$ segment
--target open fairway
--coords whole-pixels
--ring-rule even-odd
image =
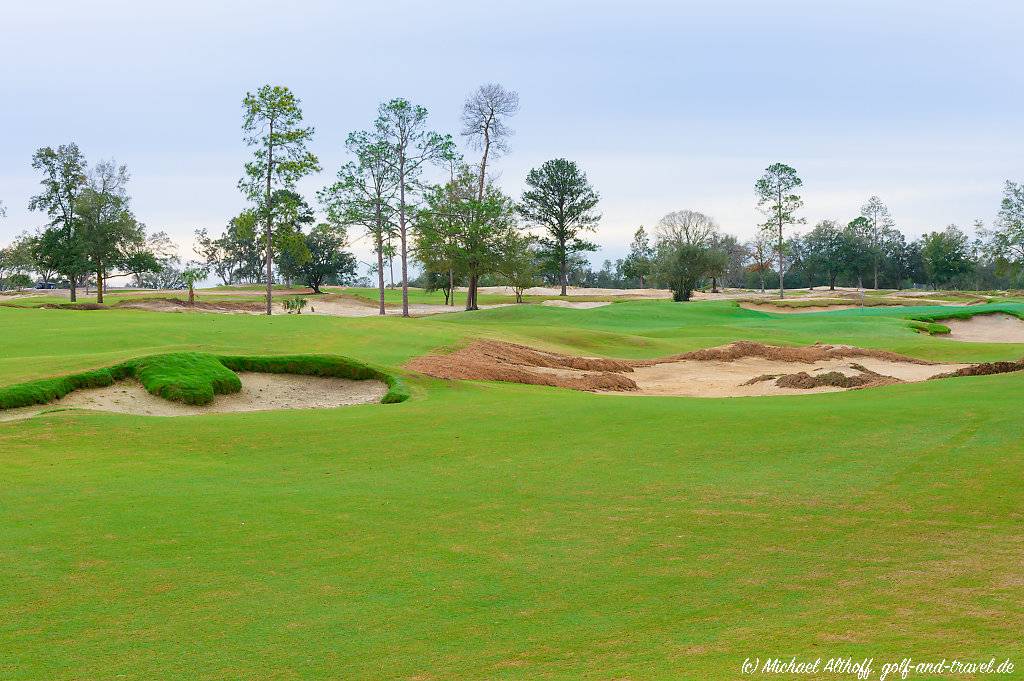
[[[402,369],[407,360],[483,336],[576,355],[644,359],[746,339],[777,344],[844,343],[946,362],[1020,360],[1024,344],[964,342],[914,332],[908,318],[942,312],[936,307],[873,308],[793,315],[745,310],[730,302],[676,304],[652,300],[578,310],[531,305],[414,319],[236,315],[0,308],[6,343],[0,362],[0,386],[104,366],[154,353],[200,351],[224,355],[337,353],[402,376],[413,398],[400,404],[159,418],[74,410],[0,424],[0,677],[15,679],[141,678],[258,679],[339,678],[472,679],[595,678],[733,679],[745,657],[812,657],[1021,659],[1024,612],[1022,373],[951,379],[830,394],[718,399],[619,396],[509,383],[440,381]],[[1023,314],[1024,305],[1006,303],[971,309]]]

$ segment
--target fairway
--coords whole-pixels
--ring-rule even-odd
[[[591,309],[522,305],[421,318],[170,314],[137,310],[0,309],[6,344],[0,360],[0,386],[96,369],[164,353],[199,352],[218,356],[339,355],[399,377],[411,397],[402,403],[173,417],[62,410],[0,425],[0,679],[198,678],[595,679],[734,679],[745,658],[837,656],[928,659],[1023,660],[1024,580],[1021,473],[1024,457],[1020,412],[1024,373],[946,379],[833,393],[712,399],[601,394],[538,385],[433,379],[405,367],[415,357],[458,350],[475,340],[505,341],[568,355],[641,360],[747,340],[776,345],[845,344],[950,364],[1022,359],[1024,344],[969,342],[916,332],[910,318],[942,314],[939,307],[865,308],[789,315],[743,309],[733,302],[632,301]],[[971,311],[1024,315],[1024,304],[1009,302],[971,307]]]

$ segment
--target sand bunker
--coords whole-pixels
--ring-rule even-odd
[[[745,309],[764,312],[785,314],[804,313],[823,312],[858,308],[860,305],[845,304],[825,305],[803,306],[799,307],[793,306],[774,305],[769,303],[759,303],[739,302],[739,306]]]
[[[132,300],[122,300],[114,306],[119,309],[138,309],[162,312],[208,312],[254,314],[260,314],[265,313],[265,303],[238,301],[226,301],[210,302],[197,300],[191,305],[185,300],[170,298],[164,299]]]
[[[388,390],[383,382],[375,380],[353,380],[290,374],[250,373],[239,372],[243,390],[237,393],[216,396],[212,404],[203,406],[188,405],[163,399],[148,392],[136,381],[122,381],[106,387],[73,391],[63,398],[50,404],[0,411],[0,421],[27,418],[55,408],[69,408],[95,410],[150,416],[183,416],[225,412],[242,412],[287,409],[331,408],[358,404],[379,402]]]
[[[596,392],[619,392],[643,395],[668,395],[702,397],[722,397],[797,394],[837,391],[924,380],[965,369],[973,365],[955,364],[936,364],[886,351],[838,345],[817,345],[801,347],[772,346],[745,341],[653,360],[621,360],[568,356],[503,342],[483,340],[446,355],[430,355],[412,360],[407,367],[432,376],[449,379],[492,380],[563,387]]]
[[[937,337],[967,342],[1008,343],[1024,343],[1024,320],[1008,314],[997,313],[975,315],[967,319],[940,319],[935,321],[950,328],[951,334],[943,335]]]
[[[161,312],[204,312],[246,314],[265,314],[265,303],[253,301],[208,301],[196,300],[193,306],[184,300],[168,298],[168,299],[129,300],[119,302],[116,307],[120,309],[139,309]],[[320,299],[309,297],[307,306],[302,310],[301,315],[319,315],[349,317],[366,317],[378,315],[378,304],[373,301],[353,297],[349,298]],[[421,316],[465,311],[462,306],[451,306],[428,304],[410,304],[409,308],[411,316]],[[274,314],[288,314],[283,302],[274,300]],[[387,306],[387,315],[401,316],[401,307]],[[481,309],[506,306],[504,303],[494,305],[480,305]]]
[[[546,300],[541,303],[544,306],[549,306],[576,309],[591,309],[606,306],[612,303],[609,301],[576,302],[565,300]]]

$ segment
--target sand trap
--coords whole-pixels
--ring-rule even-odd
[[[309,305],[303,310],[302,314],[354,317],[375,316],[379,315],[378,303],[371,301],[364,303],[360,301],[350,301],[322,300],[310,299]],[[465,312],[463,305],[452,306],[429,304],[409,304],[409,311],[411,316],[423,316],[450,313]],[[396,307],[388,306],[386,310],[386,316],[401,316],[402,311],[400,306]],[[488,309],[507,306],[512,304],[479,305],[479,309]]]
[[[858,308],[862,306],[847,304],[804,306],[800,307],[792,306],[773,305],[766,303],[746,303],[742,302],[738,305],[745,309],[764,312],[785,314],[804,313],[823,312]]]
[[[265,314],[265,304],[256,302],[226,301],[211,302],[196,300],[193,305],[189,305],[187,300],[168,298],[169,299],[131,300],[123,300],[113,306],[119,309],[140,309],[149,311],[182,313],[187,312],[210,312],[234,314]]]
[[[541,303],[544,306],[549,306],[576,309],[591,309],[606,306],[611,304],[611,301],[576,302],[565,300],[546,300]]]
[[[492,380],[564,387],[595,392],[615,392],[639,395],[666,395],[700,397],[725,397],[800,394],[835,391],[925,380],[972,366],[961,364],[936,364],[890,352],[837,345],[818,345],[802,347],[782,347],[744,341],[654,360],[620,360],[569,356],[498,341],[478,341],[453,353],[416,358],[408,364],[409,368],[437,377],[451,379]]]
[[[149,299],[151,300],[123,301],[115,306],[120,309],[139,309],[161,312],[206,312],[236,314],[265,314],[265,303],[253,301],[220,301],[212,302],[197,300],[194,305],[189,305],[186,301],[178,299]],[[311,298],[301,314],[306,315],[353,317],[363,317],[378,316],[378,306],[376,302],[352,298],[346,299],[323,299]],[[466,311],[462,306],[451,306],[428,304],[410,304],[409,310],[411,316],[422,316]],[[274,300],[274,314],[288,314],[283,302]],[[388,306],[386,312],[388,316],[401,316],[401,308]],[[484,309],[507,306],[505,304],[479,305],[480,309]]]
[[[173,402],[153,395],[146,391],[141,384],[133,380],[122,381],[107,387],[74,391],[58,401],[43,405],[0,411],[0,422],[30,417],[55,408],[72,408],[151,416],[184,416],[228,412],[240,412],[291,409],[331,408],[359,404],[380,402],[388,388],[383,382],[375,380],[353,380],[290,374],[246,373],[239,372],[243,389],[238,393],[216,396],[212,405],[196,406]]]
[[[655,299],[671,299],[672,295],[670,290],[649,288],[641,289],[617,289],[595,288],[567,287],[567,297],[582,296],[598,296]],[[524,289],[523,294],[529,296],[559,296],[561,292],[561,287],[548,287],[540,286]],[[514,291],[511,287],[503,286],[479,287],[479,293],[506,295],[514,295]],[[465,292],[465,287],[456,287],[458,291]]]
[[[1014,316],[1000,313],[980,314],[967,319],[940,319],[935,321],[950,328],[952,333],[940,335],[935,337],[967,342],[1006,343],[1024,343],[1024,321]]]

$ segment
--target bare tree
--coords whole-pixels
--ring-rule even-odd
[[[765,294],[766,284],[766,272],[771,266],[771,249],[772,249],[770,237],[763,229],[759,229],[755,234],[753,239],[747,245],[753,266],[759,274],[760,282],[760,292]]]
[[[508,151],[508,140],[515,132],[508,127],[506,120],[517,113],[519,109],[519,98],[517,92],[505,90],[500,84],[489,83],[479,87],[464,103],[462,118],[463,126],[462,134],[470,143],[473,148],[483,151],[479,168],[478,191],[478,200],[482,200],[485,188],[487,166],[489,158],[496,158]]]
[[[718,226],[714,219],[700,212],[689,210],[682,210],[672,212],[662,217],[656,227],[656,234],[658,241],[669,241],[688,246],[706,246],[711,242],[718,232]]]

